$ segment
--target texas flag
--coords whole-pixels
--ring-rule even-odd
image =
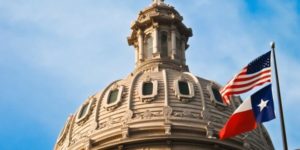
[[[275,118],[274,107],[273,99],[272,95],[271,84],[270,84],[260,90],[252,95],[249,99],[245,100],[234,112],[225,125],[221,130],[219,133],[219,138],[222,139],[228,138],[245,132],[250,131],[256,128],[258,123],[269,121]]]

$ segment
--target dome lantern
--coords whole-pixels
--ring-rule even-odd
[[[128,38],[128,44],[134,46],[136,58],[135,56],[136,71],[147,69],[143,66],[150,66],[155,69],[159,70],[163,68],[170,67],[183,71],[188,71],[188,68],[186,64],[185,52],[188,47],[188,40],[192,35],[192,29],[186,27],[183,23],[183,17],[171,6],[164,3],[164,0],[153,0],[152,6],[151,5],[140,12],[137,20],[132,23],[131,27],[132,31],[130,36]]]

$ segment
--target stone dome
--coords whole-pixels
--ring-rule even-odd
[[[54,150],[61,150],[69,149],[80,150],[97,150],[104,149],[113,150],[117,149],[136,150],[159,150],[163,149],[186,150],[211,149],[226,149],[230,150],[237,149],[241,150],[246,149],[274,149],[272,142],[266,130],[263,126],[259,126],[256,130],[222,141],[218,139],[218,132],[226,122],[228,118],[241,102],[239,97],[232,97],[232,105],[227,106],[223,104],[218,91],[221,86],[213,81],[198,77],[188,71],[188,67],[185,62],[185,52],[188,47],[188,38],[192,36],[192,30],[188,28],[182,23],[183,19],[177,11],[171,6],[166,4],[161,0],[154,0],[150,6],[141,11],[137,19],[131,26],[132,32],[128,39],[128,43],[135,48],[136,62],[136,66],[134,70],[130,75],[123,79],[115,81],[102,90],[88,98],[84,102],[74,115],[70,116],[64,126],[59,135]]]

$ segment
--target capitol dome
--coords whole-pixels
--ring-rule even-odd
[[[215,149],[234,150],[254,149],[263,150],[274,149],[272,142],[264,126],[260,125],[256,130],[225,140],[218,140],[218,131],[223,127],[228,118],[241,102],[239,97],[232,97],[232,105],[223,105],[219,91],[221,85],[211,80],[200,78],[189,72],[186,62],[185,52],[188,48],[188,40],[192,35],[192,30],[183,24],[183,17],[171,6],[167,4],[162,0],[153,0],[152,4],[140,12],[136,21],[132,23],[131,28],[132,32],[128,38],[128,44],[134,47],[135,51],[135,68],[133,72],[124,79],[114,81],[101,91],[89,97],[74,114],[69,117],[59,135],[54,150],[61,150],[139,150],[205,150]]]

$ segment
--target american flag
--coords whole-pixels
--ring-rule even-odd
[[[220,93],[222,96],[224,103],[229,104],[230,104],[230,96],[244,93],[251,90],[252,89],[257,86],[263,85],[264,83],[271,82],[271,65],[270,61],[271,51],[269,51],[251,62],[245,67],[232,79],[221,89],[220,88]]]

